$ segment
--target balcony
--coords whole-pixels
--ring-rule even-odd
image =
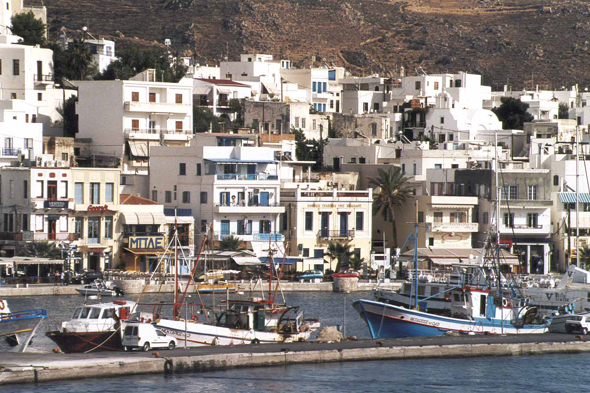
[[[525,224],[523,225],[515,225],[512,227],[504,225],[500,225],[500,234],[519,234],[524,235],[522,234],[535,235],[533,234],[542,235],[550,235],[553,231],[552,225],[532,225],[530,226]]]
[[[16,157],[21,153],[21,149],[11,148],[2,148],[1,150],[2,156]]]
[[[257,233],[253,235],[253,241],[272,242],[280,242],[284,241],[284,237],[283,234],[277,233]]]
[[[462,222],[446,223],[435,222],[431,224],[431,231],[434,232],[478,232],[479,228],[479,223],[460,223]]]
[[[272,203],[264,204],[261,203],[255,204],[251,202],[247,204],[243,201],[232,204],[216,204],[214,207],[214,213],[220,213],[224,214],[233,213],[241,214],[252,213],[250,214],[259,213],[279,214],[285,212],[285,207],[280,204],[276,203]]]
[[[163,102],[149,102],[129,101],[124,102],[124,110],[128,112],[162,113],[175,113],[179,114],[190,113],[192,110],[192,105],[188,104],[167,103]]]
[[[38,74],[34,76],[34,81],[36,85],[41,84],[53,84],[54,82],[54,78],[53,74],[41,75],[43,74]]]
[[[194,131],[186,129],[162,129],[150,128],[146,129],[136,128],[125,128],[124,131],[124,136],[128,137],[135,134],[139,134],[158,135],[156,136],[164,135],[165,137],[168,135],[192,135]]]
[[[79,234],[71,233],[48,233],[32,232],[32,240],[37,241],[74,241],[79,239]],[[23,238],[27,238],[26,233],[25,232]]]
[[[255,174],[216,174],[216,180],[234,180],[255,181],[261,180],[266,181],[278,180],[278,175],[262,173]]]
[[[344,231],[340,230],[319,230],[317,236],[321,239],[353,239],[355,236],[355,231],[354,229],[352,230],[348,230]]]

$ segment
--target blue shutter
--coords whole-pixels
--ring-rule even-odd
[[[230,224],[229,220],[222,220],[221,223],[221,235],[229,235],[230,231]]]
[[[262,206],[269,206],[269,192],[261,192],[260,195],[260,201]]]
[[[323,82],[323,92],[326,92],[327,90],[327,83],[325,82]]]
[[[315,92],[316,92],[316,82],[312,82],[312,91]]]

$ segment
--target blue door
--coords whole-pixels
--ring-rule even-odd
[[[340,213],[340,236],[343,237],[347,237],[348,235],[348,213]]]
[[[321,231],[321,235],[320,237],[324,238],[328,238],[329,236],[329,212],[322,212],[321,215],[321,221],[320,225]]]
[[[261,206],[269,206],[269,192],[261,192],[260,195],[260,202]]]
[[[230,221],[228,220],[222,220],[221,223],[221,234],[222,236],[231,234],[230,233]]]

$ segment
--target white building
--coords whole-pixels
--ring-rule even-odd
[[[236,114],[231,107],[231,100],[240,100],[251,97],[251,87],[245,84],[226,79],[193,79],[193,105],[199,107],[209,109],[216,117],[226,113],[232,120],[235,120]]]
[[[12,17],[18,14],[32,12],[36,19],[40,19],[45,24],[47,24],[47,12],[45,6],[24,6],[24,0],[4,0],[2,5],[0,8],[0,35],[8,35],[12,34],[10,30]]]
[[[111,40],[107,40],[103,38],[97,39],[92,38],[88,38],[83,41],[89,48],[92,55],[93,61],[97,68],[98,72],[104,72],[111,63],[118,59],[115,54],[115,42]],[[67,48],[67,43],[72,42],[71,38],[66,44],[66,50]]]
[[[289,83],[294,83],[298,85],[300,89],[306,90],[307,94],[307,100],[317,112],[340,113],[342,102],[342,87],[339,82],[344,76],[344,68],[340,67],[334,67],[332,68],[320,68],[300,69],[288,68],[281,71],[282,78]]]
[[[248,146],[249,137],[231,134],[203,134],[192,140],[190,147],[155,147],[151,154],[150,191],[151,199],[163,203],[166,208],[183,209],[183,214],[188,211],[195,218],[196,228],[195,242],[199,243],[212,223],[215,241],[230,235],[239,237],[246,242],[251,242],[254,251],[260,256],[267,256],[269,239],[279,251],[283,253],[283,237],[279,229],[279,216],[286,210],[280,204],[280,164],[271,148]]]
[[[122,160],[123,181],[129,183],[122,191],[126,193],[140,193],[147,197],[147,176],[149,168],[148,159],[151,147],[163,145],[172,146],[187,145],[193,134],[193,115],[192,106],[193,92],[192,79],[185,78],[177,83],[155,82],[155,70],[147,70],[131,79],[124,81],[76,81],[79,88],[79,99],[76,105],[76,110],[79,117],[79,132],[76,138],[85,138],[89,140],[93,159],[97,156],[107,157]],[[135,179],[127,182],[127,177]]]
[[[289,70],[291,65],[289,60],[282,60],[278,61],[274,60],[272,55],[264,54],[241,54],[239,62],[231,61],[225,61],[220,63],[221,78],[240,82],[247,85],[251,86],[254,99],[262,99],[266,100],[273,99],[279,99],[282,80],[281,75],[282,69]]]
[[[2,133],[0,136],[1,144],[0,166],[8,166],[12,161],[25,160],[34,161],[36,157],[42,154],[43,150],[43,127],[41,123],[37,123],[38,112],[36,107],[28,104],[22,100],[0,100],[0,129]]]

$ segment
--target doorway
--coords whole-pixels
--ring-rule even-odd
[[[48,181],[47,186],[47,199],[50,200],[57,200],[57,181]]]

